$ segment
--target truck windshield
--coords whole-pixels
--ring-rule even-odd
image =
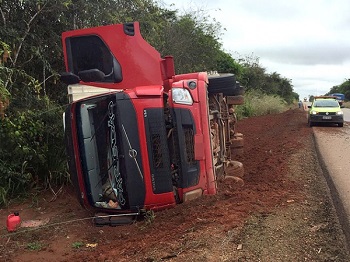
[[[116,127],[115,103],[111,98],[105,99],[97,99],[80,104],[79,123],[79,128],[78,128],[83,168],[89,200],[97,207],[110,208],[122,208],[126,204],[126,200],[124,196],[123,181],[119,168],[118,131]]]

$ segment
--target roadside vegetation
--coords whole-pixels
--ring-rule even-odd
[[[345,95],[345,101],[350,101],[350,79],[345,79],[345,81],[339,85],[335,86],[332,87],[328,93],[325,94],[328,95],[334,93],[341,93]],[[346,102],[348,103],[345,103],[345,107],[349,108],[350,106],[349,104],[350,102]]]
[[[220,38],[224,29],[217,21],[211,20],[207,10],[189,10],[183,13],[167,8],[152,0],[125,1],[105,0],[101,1],[41,0],[2,0],[0,7],[0,183],[0,206],[8,205],[11,199],[28,194],[33,190],[41,190],[69,183],[65,161],[62,115],[68,102],[65,85],[59,81],[59,73],[65,71],[61,43],[61,32],[70,30],[108,24],[139,21],[143,37],[163,55],[174,55],[176,74],[199,71],[216,71],[236,74],[237,79],[247,90],[246,103],[238,109],[241,118],[275,112],[283,106],[298,100],[298,96],[293,90],[291,80],[282,76],[276,72],[270,73],[259,63],[259,58],[252,55],[234,56],[234,50],[230,51],[224,50]]]
[[[346,101],[348,102],[344,102],[343,105],[345,108],[350,108],[350,101]]]
[[[244,99],[245,101],[243,105],[236,106],[236,113],[239,120],[246,117],[258,116],[270,114],[275,114],[283,112],[289,108],[287,102],[279,96],[275,95],[268,95],[260,91],[249,91],[245,94]]]

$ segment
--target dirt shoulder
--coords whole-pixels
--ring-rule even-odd
[[[281,114],[250,118],[239,122],[238,131],[244,134],[245,142],[243,155],[236,158],[244,164],[245,172],[243,188],[231,182],[219,182],[219,192],[216,196],[205,197],[183,204],[171,209],[151,214],[145,219],[128,226],[110,227],[95,227],[90,220],[91,214],[79,206],[71,188],[67,187],[53,202],[51,192],[35,196],[20,204],[13,204],[7,209],[0,210],[0,219],[2,223],[0,243],[0,260],[9,261],[203,261],[350,261],[343,232],[337,218],[330,194],[317,158],[312,130],[306,123],[304,112],[298,109],[292,109]],[[48,226],[32,231],[27,231],[22,228],[15,234],[7,234],[5,227],[6,216],[14,210],[19,210],[22,219],[50,219]]]

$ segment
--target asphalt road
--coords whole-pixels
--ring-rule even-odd
[[[348,108],[343,108],[342,110],[344,113],[344,120],[348,122],[350,122],[350,109]]]
[[[327,179],[332,197],[338,213],[340,221],[343,226],[343,229],[347,239],[348,244],[350,247],[350,109],[344,109],[344,118],[345,120],[344,127],[331,126],[327,127],[322,127],[314,126],[313,128],[316,145],[320,161]]]

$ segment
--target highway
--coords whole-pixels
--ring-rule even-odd
[[[348,108],[342,108],[342,110],[344,113],[344,121],[349,122],[350,122],[350,109]]]
[[[344,127],[330,126],[314,126],[313,128],[316,145],[320,162],[330,189],[331,194],[338,213],[339,219],[343,227],[344,233],[347,239],[347,242],[350,243],[350,109],[343,108],[345,122]]]

